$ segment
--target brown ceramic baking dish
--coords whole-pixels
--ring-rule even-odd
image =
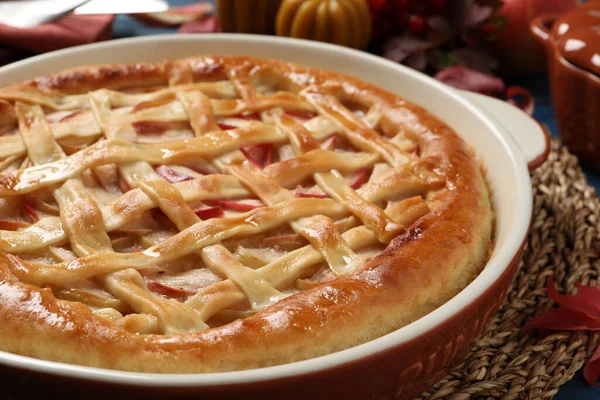
[[[544,160],[549,150],[548,137],[530,117],[505,102],[479,95],[459,92],[415,71],[369,54],[332,45],[300,40],[246,35],[195,35],[154,37],[120,40],[69,49],[32,58],[0,69],[0,87],[83,64],[132,63],[182,58],[201,54],[224,55],[246,55],[263,58],[275,58],[352,75],[386,89],[425,107],[447,123],[470,144],[483,164],[491,190],[496,216],[495,247],[486,266],[478,277],[454,298],[424,317],[390,334],[346,350],[313,359],[268,368],[211,374],[149,374],[124,372],[57,363],[0,352],[0,375],[4,395],[24,396],[58,394],[61,398],[122,397],[218,399],[258,398],[263,399],[411,399],[440,379],[464,357],[490,317],[497,309],[515,273],[529,227],[532,209],[532,193],[528,166],[533,169]]]
[[[600,172],[600,0],[585,3],[573,11],[562,15],[542,15],[532,21],[531,30],[534,35],[545,48],[548,60],[548,71],[554,108],[557,116],[561,138],[570,151],[577,155],[585,166]]]

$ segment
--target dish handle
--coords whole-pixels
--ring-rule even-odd
[[[550,29],[559,14],[545,14],[537,17],[532,20],[530,24],[530,30],[536,40],[544,46],[547,46],[550,42],[550,36],[551,34]]]
[[[495,98],[471,92],[460,90],[461,95],[477,106],[489,117],[498,122],[510,136],[520,149],[528,165],[529,170],[532,171],[541,165],[548,157],[550,150],[550,137],[548,131],[534,119],[516,107],[508,103]]]

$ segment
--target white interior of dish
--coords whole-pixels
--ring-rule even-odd
[[[220,34],[156,36],[119,40],[74,48],[39,56],[0,68],[0,86],[63,70],[75,66],[114,63],[133,63],[181,58],[196,55],[246,55],[265,58],[273,58],[349,74],[379,86],[425,107],[447,123],[471,145],[483,161],[493,192],[493,202],[497,213],[496,246],[490,261],[482,273],[466,288],[454,298],[430,314],[407,326],[380,338],[347,350],[314,359],[279,366],[247,371],[207,374],[182,375],[129,373],[56,363],[0,352],[0,363],[33,370],[116,383],[170,386],[201,386],[260,381],[312,372],[332,367],[376,353],[420,335],[448,318],[473,301],[497,280],[510,263],[527,233],[532,210],[532,196],[527,165],[517,146],[497,120],[489,118],[478,108],[451,89],[417,72],[375,56],[341,47],[308,41],[250,35]]]

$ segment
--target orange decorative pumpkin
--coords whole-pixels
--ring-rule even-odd
[[[275,18],[282,0],[216,0],[217,13],[221,30],[225,32],[268,34],[274,34]]]
[[[333,43],[360,49],[365,49],[371,37],[371,23],[369,9],[366,0],[283,0],[278,12],[276,22],[276,35],[316,40]]]

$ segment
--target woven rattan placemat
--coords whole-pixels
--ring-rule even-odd
[[[476,399],[551,399],[558,391],[559,387],[571,379],[591,355],[600,341],[600,334],[577,332],[546,333],[521,329],[531,318],[554,305],[546,293],[545,284],[548,277],[554,275],[559,292],[565,289],[573,295],[577,279],[586,285],[599,286],[600,262],[598,255],[598,245],[600,213],[600,202],[593,187],[588,184],[575,156],[571,155],[555,138],[548,160],[532,174],[534,209],[531,229],[518,272],[497,314],[490,320],[484,332],[464,361],[443,379],[420,396],[419,400],[449,399],[453,400]]]

